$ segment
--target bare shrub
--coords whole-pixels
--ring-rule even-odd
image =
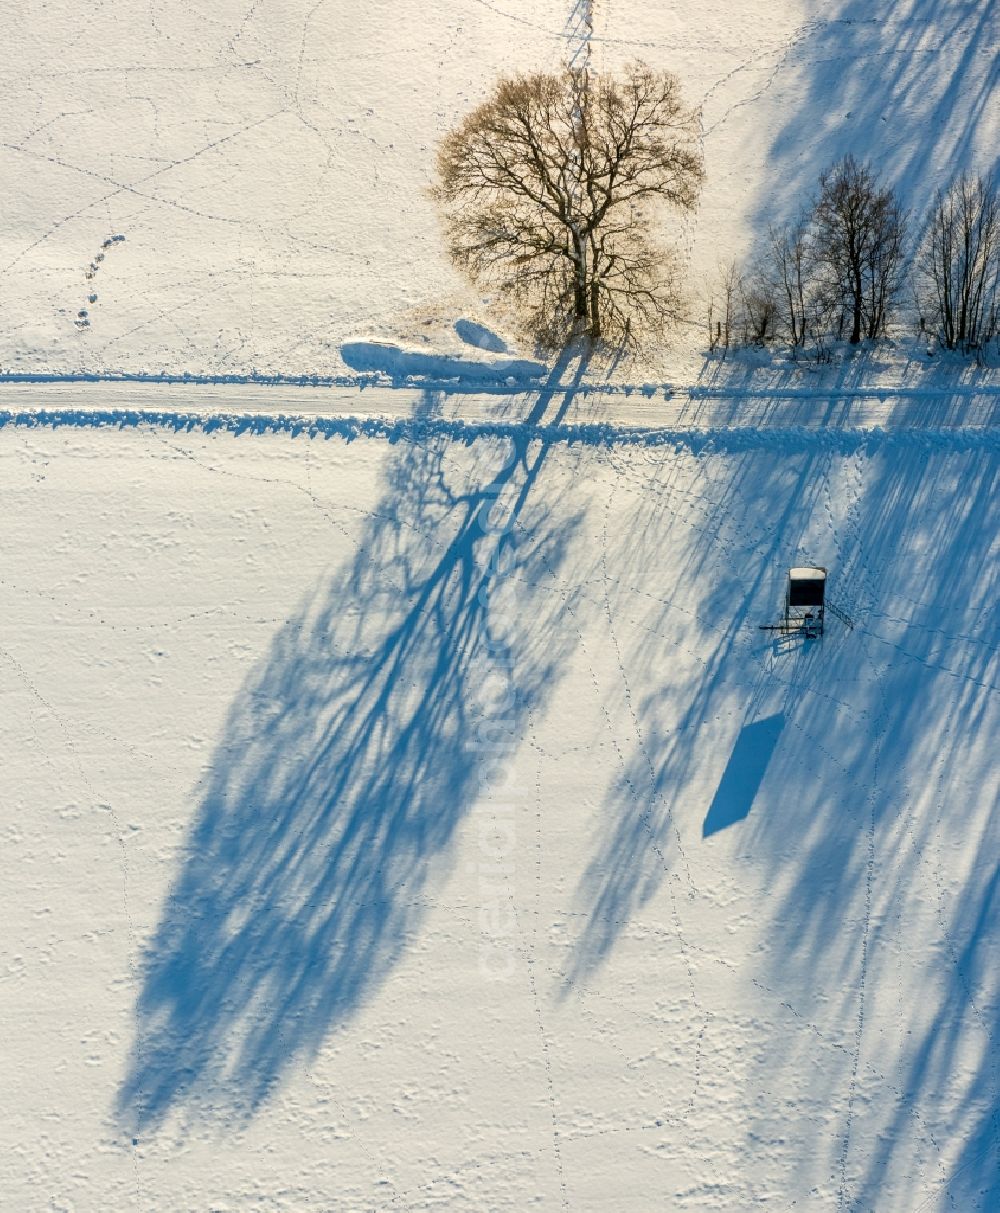
[[[772,288],[780,301],[781,319],[790,344],[797,348],[805,344],[811,299],[811,250],[809,220],[807,215],[801,215],[787,230],[769,226],[765,254],[770,265]]]
[[[963,174],[935,198],[917,260],[918,294],[925,306],[936,317],[939,338],[946,348],[969,350],[985,344],[997,333],[1000,307],[1000,200],[995,181]]]

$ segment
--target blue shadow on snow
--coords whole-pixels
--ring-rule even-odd
[[[280,630],[234,704],[211,763],[180,866],[146,955],[132,1055],[117,1101],[117,1120],[130,1137],[148,1136],[172,1113],[188,1124],[199,1119],[246,1120],[294,1069],[313,1060],[326,1038],[376,993],[416,935],[462,817],[499,777],[526,721],[551,690],[568,653],[556,620],[566,601],[551,589],[576,526],[576,516],[552,510],[539,477],[553,445],[527,436],[457,448],[446,434],[406,445],[390,462],[384,496],[363,524],[353,559],[319,585]],[[538,422],[558,393],[553,420],[558,422],[586,365],[583,358],[567,385],[559,382],[565,359],[536,399],[529,421]]]
[[[785,723],[784,714],[778,713],[744,726],[738,737],[703,824],[702,835],[706,838],[744,819],[749,815]]]

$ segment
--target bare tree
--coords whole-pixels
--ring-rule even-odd
[[[744,344],[764,345],[775,337],[779,312],[778,304],[771,280],[760,266],[753,266],[749,276],[741,276],[739,280],[739,294]]]
[[[723,349],[723,359],[734,337],[738,322],[738,305],[742,288],[742,278],[737,260],[719,264],[717,286],[712,286],[708,300],[707,317],[710,350]]]
[[[592,340],[636,346],[644,335],[659,333],[682,310],[676,260],[655,245],[650,230],[659,209],[693,210],[705,172],[697,144],[698,114],[683,103],[676,77],[635,63],[618,79],[580,71],[515,76],[501,80],[491,96],[445,138],[438,155],[439,183],[434,193],[445,209],[451,257],[478,282],[499,290],[514,303],[530,331],[546,345],[560,345],[570,330],[586,333]]]
[[[708,351],[714,353],[720,345],[722,340],[722,325],[716,313],[716,300],[714,295],[710,295],[708,299],[706,321],[708,336]]]
[[[890,310],[901,288],[906,218],[893,191],[883,186],[867,164],[860,164],[849,154],[821,177],[819,196],[813,213],[814,249],[824,277],[819,290],[829,308],[839,299],[843,309],[843,317],[850,320],[850,342],[856,344],[864,337],[875,338],[883,334]]]
[[[994,181],[962,174],[948,189],[937,193],[917,261],[921,297],[936,316],[941,340],[948,349],[961,348],[967,350],[989,341],[997,332],[1000,307],[1000,198]]]
[[[810,237],[808,216],[802,215],[789,228],[779,229],[769,227],[767,241],[767,255],[773,280],[775,292],[781,301],[784,322],[792,347],[802,347],[806,338],[810,288]]]

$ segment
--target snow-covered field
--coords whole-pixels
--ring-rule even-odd
[[[560,66],[581,26],[574,0],[221,0],[31,1],[6,13],[0,196],[0,919],[0,1209],[29,1213],[272,1213],[770,1210],[991,1213],[1000,1208],[1000,825],[1000,506],[1000,371],[927,354],[911,337],[811,365],[758,355],[704,359],[698,310],[672,348],[607,377],[568,358],[550,375],[447,264],[429,189],[435,143],[506,71]],[[765,227],[796,212],[823,168],[846,150],[875,159],[914,210],[957,169],[997,166],[1000,5],[923,0],[597,0],[592,55],[600,68],[638,57],[675,71],[702,112],[708,180],[699,213],[678,229],[692,298]],[[806,561],[828,566],[837,617],[817,642],[774,641],[787,567]]]
[[[395,442],[363,437],[7,425],[0,432],[4,724],[3,1206],[24,1210],[715,1209],[990,1210],[998,1207],[998,830],[997,431],[755,429],[659,444],[489,438],[460,442],[428,425]],[[777,644],[756,626],[776,616],[786,567],[804,560],[830,566],[831,596],[856,626],[832,621],[822,642]],[[533,422],[558,422],[566,400],[556,391],[535,398]]]
[[[109,0],[88,4],[33,0],[9,10],[4,27],[7,67],[0,109],[0,341],[0,368],[17,370],[344,374],[343,343],[374,336],[411,347],[471,353],[451,327],[462,316],[499,325],[501,321],[448,265],[429,188],[437,141],[508,71],[558,68],[568,56],[581,24],[576,0],[283,0],[259,4],[248,0]],[[636,57],[678,73],[688,99],[702,106],[707,180],[699,213],[674,234],[689,261],[688,288],[694,301],[725,260],[741,255],[768,221],[780,222],[802,207],[823,169],[846,151],[875,160],[919,215],[935,188],[964,166],[989,171],[997,162],[1000,122],[995,66],[1000,39],[1000,7],[985,0],[640,0],[595,0],[592,55],[598,69]],[[703,312],[693,303],[692,328],[650,359],[670,375],[697,373]]]

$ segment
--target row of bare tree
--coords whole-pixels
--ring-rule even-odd
[[[634,349],[657,340],[684,317],[683,260],[674,252],[705,180],[699,112],[684,102],[677,77],[637,62],[611,76],[586,67],[508,77],[441,142],[435,196],[442,207],[451,257],[478,285],[508,303],[512,319],[541,344],[556,348],[576,334],[600,345]],[[856,343],[883,336],[908,279],[921,310],[947,348],[978,348],[997,333],[1000,319],[1000,204],[994,183],[963,176],[936,198],[918,240],[910,239],[914,225],[895,194],[869,166],[848,155],[822,175],[813,203],[791,226],[773,227],[747,266],[730,265],[708,310],[711,347],[785,340],[795,347],[836,337]]]
[[[932,331],[947,349],[978,350],[1000,333],[1000,194],[994,181],[965,174],[937,194],[919,236],[911,240],[912,222],[893,190],[883,183],[871,167],[847,156],[822,175],[813,205],[786,228],[770,227],[765,240],[744,269],[734,262],[723,269],[721,282],[708,304],[709,343],[712,350],[738,343],[764,345],[775,339],[800,348],[811,338],[821,350],[829,337],[858,342],[883,336],[906,286],[910,283],[923,328]]]

